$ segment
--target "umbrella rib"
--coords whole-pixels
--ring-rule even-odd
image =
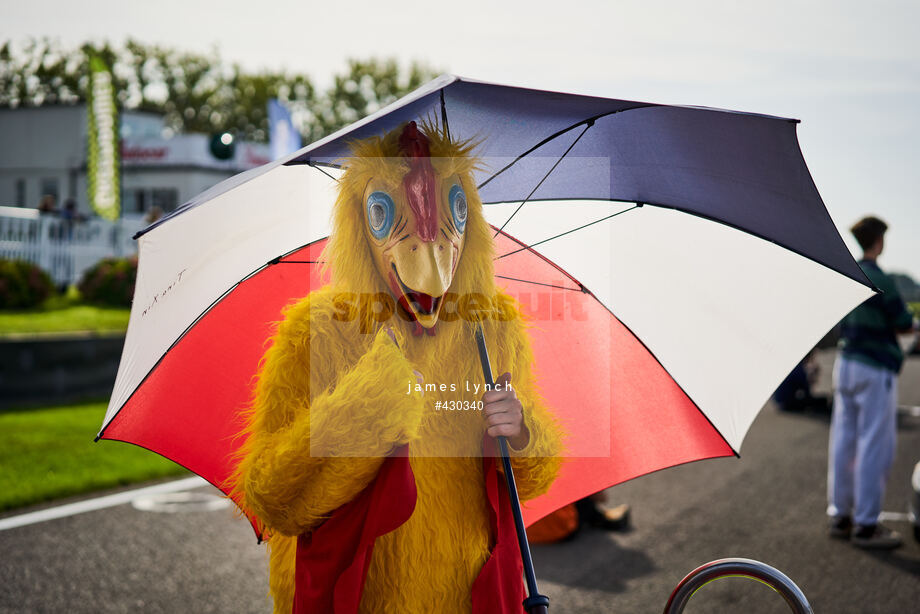
[[[775,239],[735,223],[696,211],[683,208],[673,205],[645,200],[641,201],[636,201],[619,198],[606,198],[602,199],[582,197],[580,198],[564,199],[574,201],[624,203],[635,202],[641,206],[643,205],[681,212],[686,215],[692,216],[731,228],[738,231],[774,244],[781,248],[811,261],[820,266],[837,273],[877,292],[881,292],[870,281],[861,279],[837,269],[806,253],[800,249],[793,248]],[[533,199],[537,202],[556,202],[561,199],[553,198]],[[484,202],[483,205],[493,206],[501,204],[508,204],[507,202],[495,201],[493,202]]]
[[[523,158],[549,142],[582,124],[593,124],[597,120],[602,118],[608,116],[626,111],[660,106],[655,104],[642,103],[628,108],[602,113],[586,119],[577,122],[560,130],[544,139],[523,153],[519,155],[511,162],[477,186],[480,190],[496,177],[504,172]]]
[[[544,286],[578,292],[585,292],[586,290],[583,286],[579,288],[575,288],[546,283],[500,275],[496,275],[494,277],[509,280],[524,283]]]
[[[594,126],[594,119],[588,121],[584,129],[560,157],[547,172],[523,201],[518,206],[515,210],[493,236],[493,239],[501,233],[507,225],[539,188],[577,143],[590,127]]]
[[[542,240],[535,243],[524,246],[520,248],[504,254],[495,258],[497,260],[525,250],[528,250],[536,246],[572,233],[587,227],[612,218],[632,210],[642,207],[642,203],[638,203],[633,206],[615,213],[593,221],[551,237]]]
[[[444,90],[442,87],[439,93],[440,93],[440,101],[442,122],[448,142],[452,141],[451,140],[450,131],[448,121],[444,94]]]
[[[335,177],[323,169],[318,165],[311,161],[307,161],[307,165],[318,170],[330,178],[339,183],[339,179]]]

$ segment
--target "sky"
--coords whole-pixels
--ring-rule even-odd
[[[479,0],[410,2],[351,0],[346,3],[277,0],[259,2],[176,0],[138,2],[133,0],[23,1],[0,0],[0,41],[47,36],[71,45],[87,41],[122,43],[126,38],[204,52],[217,48],[224,59],[251,68],[285,69],[308,74],[319,87],[330,83],[332,75],[345,70],[347,58],[394,57],[405,65],[414,59],[441,71],[493,82],[623,99],[725,108],[798,118],[800,146],[829,212],[854,253],[860,253],[847,228],[865,214],[875,214],[890,223],[881,264],[885,270],[907,272],[920,281],[920,208],[916,189],[920,164],[920,37],[916,36],[920,1],[783,0],[755,3],[723,0],[568,2],[488,2]]]

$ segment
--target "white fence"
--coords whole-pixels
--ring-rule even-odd
[[[85,221],[64,219],[55,214],[42,214],[36,209],[0,206],[0,259],[25,260],[36,264],[50,274],[56,284],[69,284],[78,282],[83,272],[105,257],[135,255],[137,248],[132,236],[147,225],[142,217],[124,218],[114,222],[96,218]]]

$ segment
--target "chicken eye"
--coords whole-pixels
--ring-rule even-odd
[[[459,234],[464,231],[468,213],[468,208],[466,196],[461,186],[454,183],[449,192],[449,201],[454,224]]]
[[[388,235],[391,229],[393,221],[395,207],[393,201],[389,195],[381,191],[375,191],[367,198],[367,218],[370,230],[373,236],[378,239],[383,239]]]

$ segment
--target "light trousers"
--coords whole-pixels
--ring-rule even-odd
[[[851,516],[855,524],[870,525],[877,523],[882,507],[889,470],[894,458],[896,441],[897,374],[885,368],[870,366],[838,354],[833,375],[835,392],[829,444],[828,483],[828,515],[833,516]]]

